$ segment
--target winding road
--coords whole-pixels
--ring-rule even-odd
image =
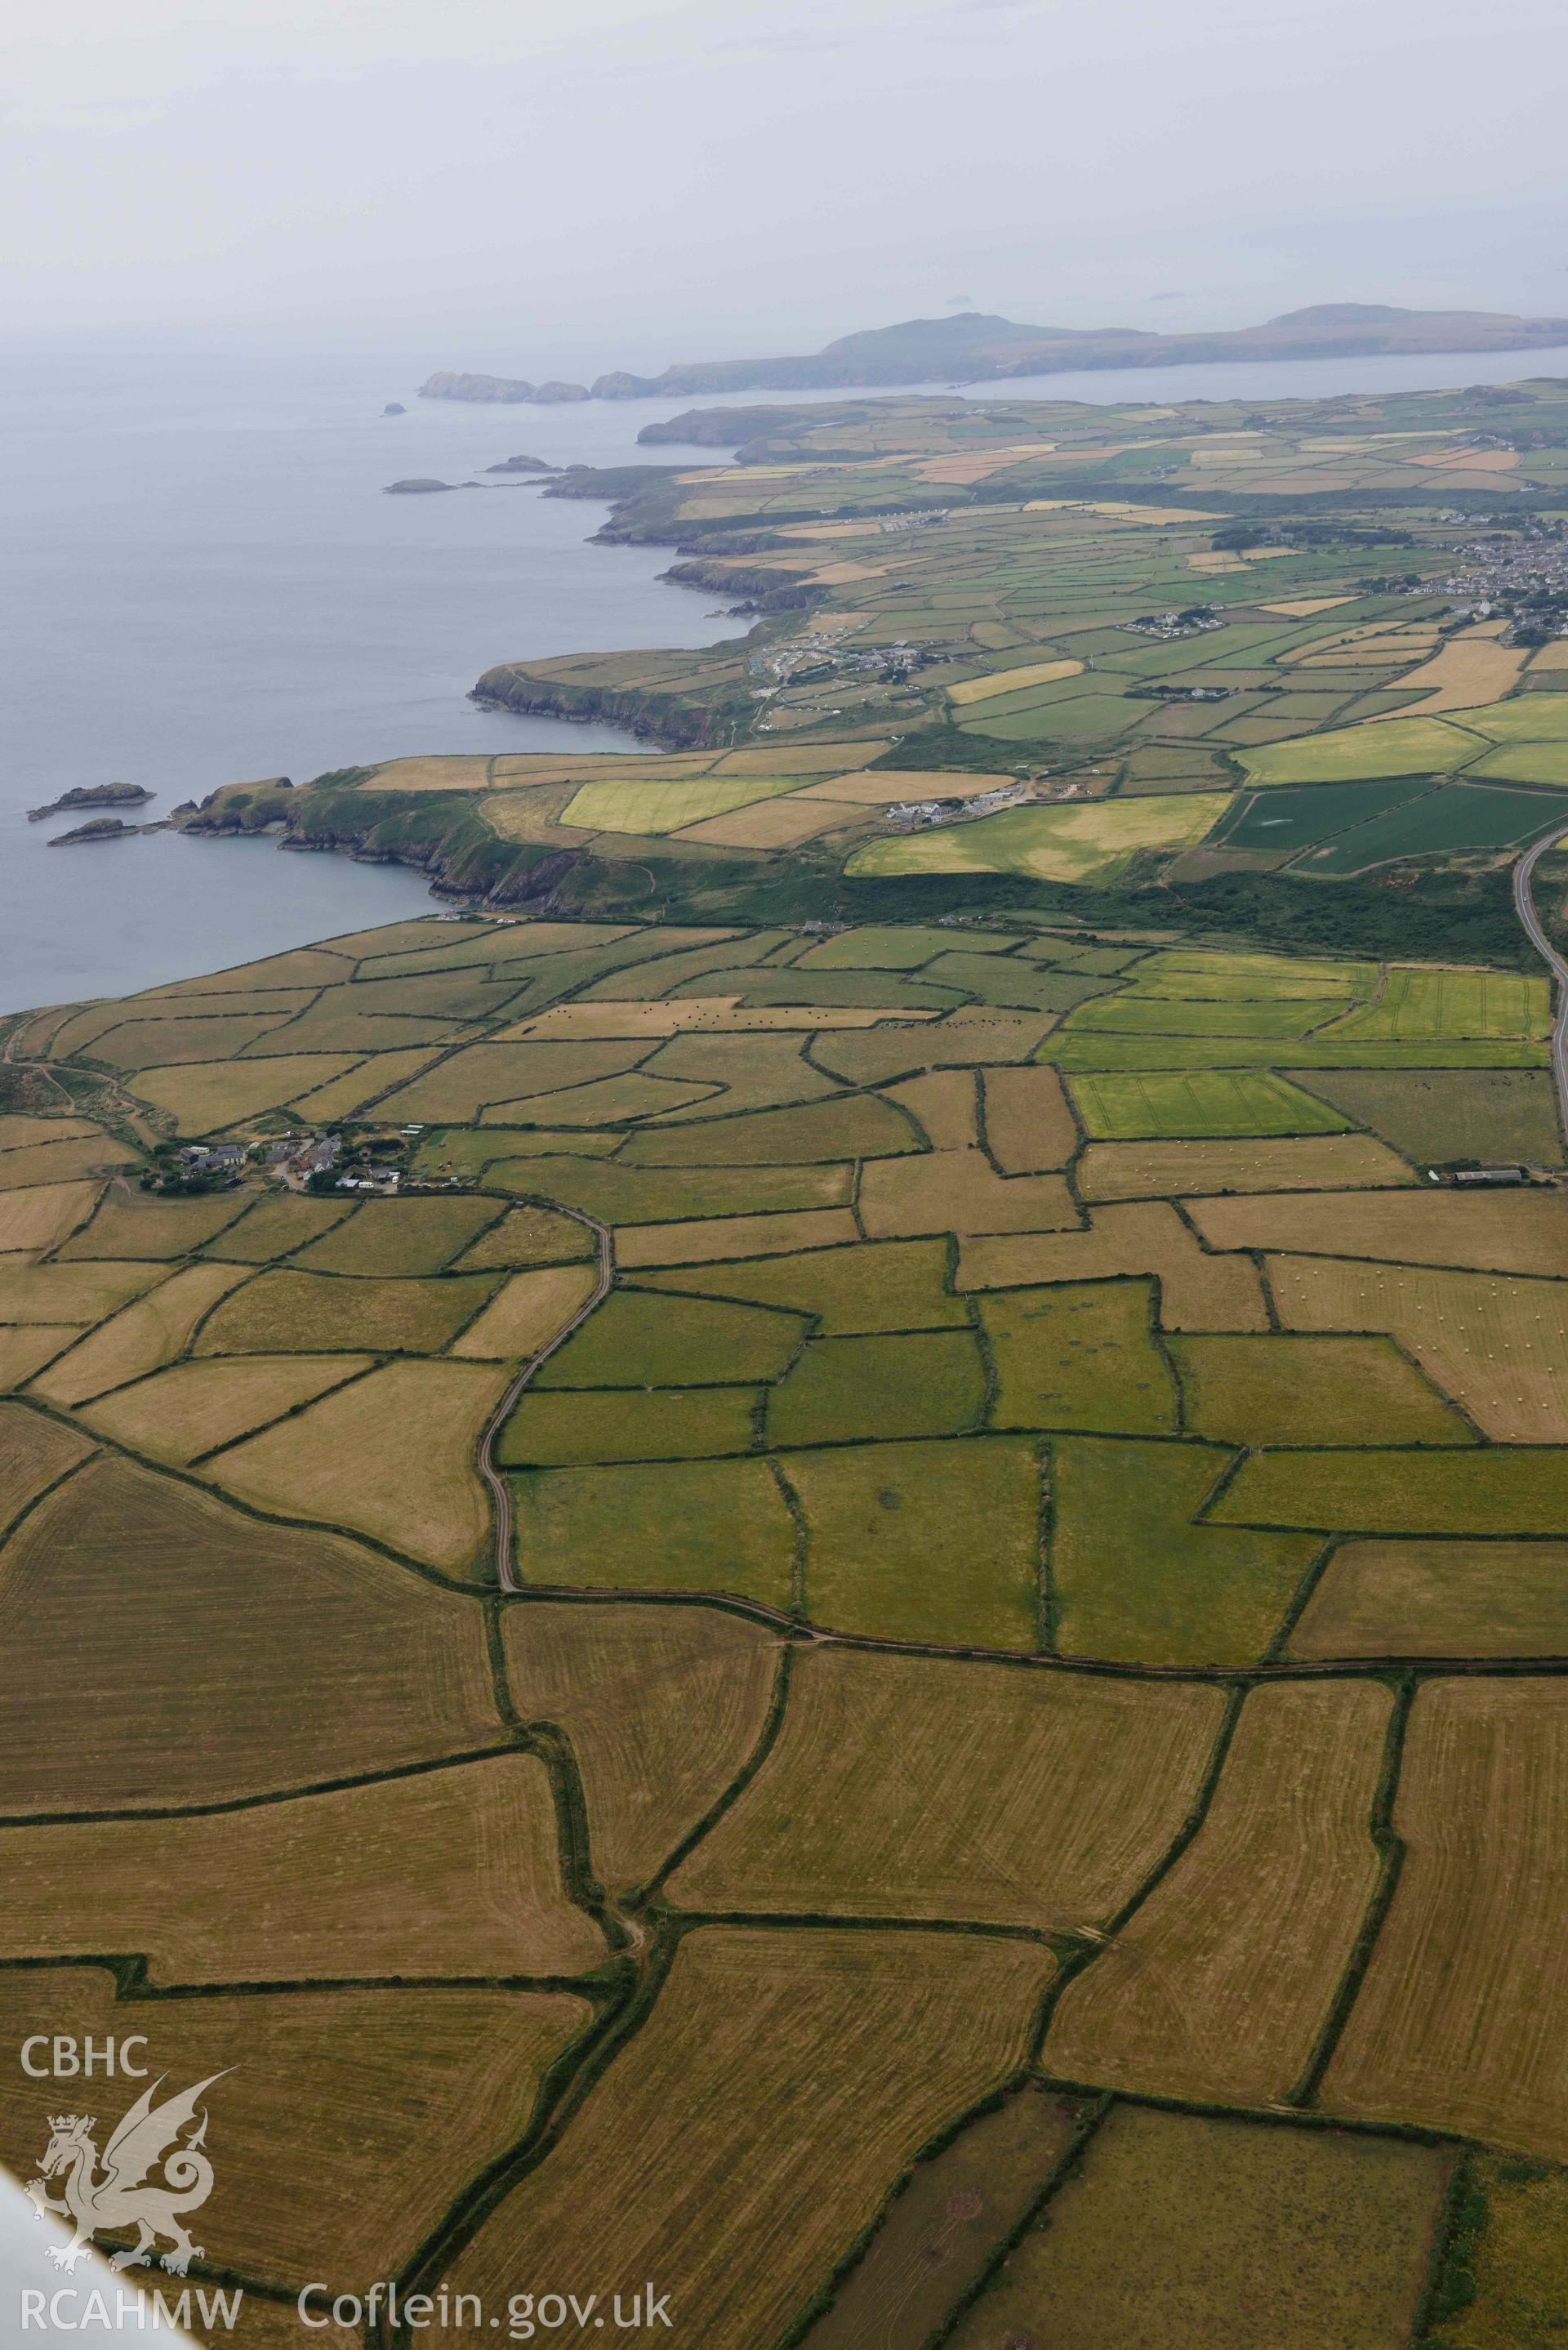
[[[553,1201],[555,1211],[580,1223],[597,1236],[598,1268],[597,1286],[577,1312],[538,1353],[529,1359],[505,1390],[481,1439],[477,1463],[492,1494],[494,1516],[494,1555],[498,1586],[504,1593],[517,1594],[522,1588],[514,1575],[512,1565],[513,1504],[509,1484],[493,1461],[493,1443],[517,1399],[542,1365],[569,1338],[608,1294],[613,1268],[611,1235],[608,1227],[585,1213]]]
[[[1567,825],[1532,845],[1513,868],[1513,897],[1518,916],[1530,940],[1550,969],[1557,983],[1557,1008],[1551,1038],[1552,1063],[1563,1129],[1568,1135],[1568,962],[1547,938],[1535,910],[1531,889],[1535,865],[1545,851],[1568,839]]]

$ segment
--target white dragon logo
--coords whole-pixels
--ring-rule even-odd
[[[212,2191],[214,2173],[202,2147],[208,2121],[204,2110],[194,2134],[182,2146],[178,2135],[195,2117],[202,2093],[223,2075],[220,2073],[153,2107],[152,2100],[166,2075],[152,2083],[115,2126],[103,2154],[100,2175],[95,2116],[81,2115],[49,2116],[51,2137],[41,2160],[41,2175],[26,2185],[36,2215],[63,2214],[75,2223],[72,2241],[49,2251],[56,2265],[71,2272],[96,2233],[135,2226],[138,2242],[112,2257],[109,2266],[118,2271],[154,2263],[156,2239],[171,2238],[171,2249],[161,2257],[163,2268],[182,2276],[203,2248],[193,2242],[182,2217],[198,2208]],[[49,2198],[45,2183],[64,2173],[63,2200]],[[161,2181],[150,2178],[161,2163]]]

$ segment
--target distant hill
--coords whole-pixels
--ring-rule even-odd
[[[584,398],[630,399],[760,390],[848,389],[931,382],[1002,380],[1060,370],[1423,352],[1525,351],[1568,344],[1568,319],[1472,311],[1428,311],[1344,302],[1312,306],[1242,329],[1168,334],[1123,328],[1088,329],[1035,327],[978,313],[909,321],[841,337],[814,355],[674,365],[654,378],[617,371],[599,377],[590,387],[440,370],[421,388],[421,396],[473,401],[554,403]]]

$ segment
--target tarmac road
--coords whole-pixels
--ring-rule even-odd
[[[1558,1096],[1560,1118],[1563,1132],[1568,1135],[1568,962],[1550,941],[1537,917],[1532,896],[1532,880],[1536,864],[1544,852],[1568,837],[1568,827],[1564,827],[1533,844],[1518,861],[1513,873],[1513,896],[1519,918],[1531,941],[1556,979],[1557,1007],[1551,1040],[1552,1065]]]

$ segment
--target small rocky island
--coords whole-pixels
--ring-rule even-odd
[[[59,814],[89,807],[140,806],[150,801],[155,795],[145,787],[123,782],[114,782],[102,785],[78,787],[68,790],[54,802],[27,810],[28,821],[40,821]]]
[[[487,474],[539,474],[557,472],[562,469],[553,463],[525,453],[519,453],[483,469]]]
[[[396,401],[390,401],[384,406],[382,414],[387,417],[400,416],[407,413],[405,404]]]
[[[384,494],[419,494],[441,493],[453,490],[458,486],[432,477],[410,477],[397,481],[386,486]]]
[[[96,819],[54,837],[47,844],[51,847],[100,841],[134,836],[146,827],[125,824],[121,818],[111,816]]]

